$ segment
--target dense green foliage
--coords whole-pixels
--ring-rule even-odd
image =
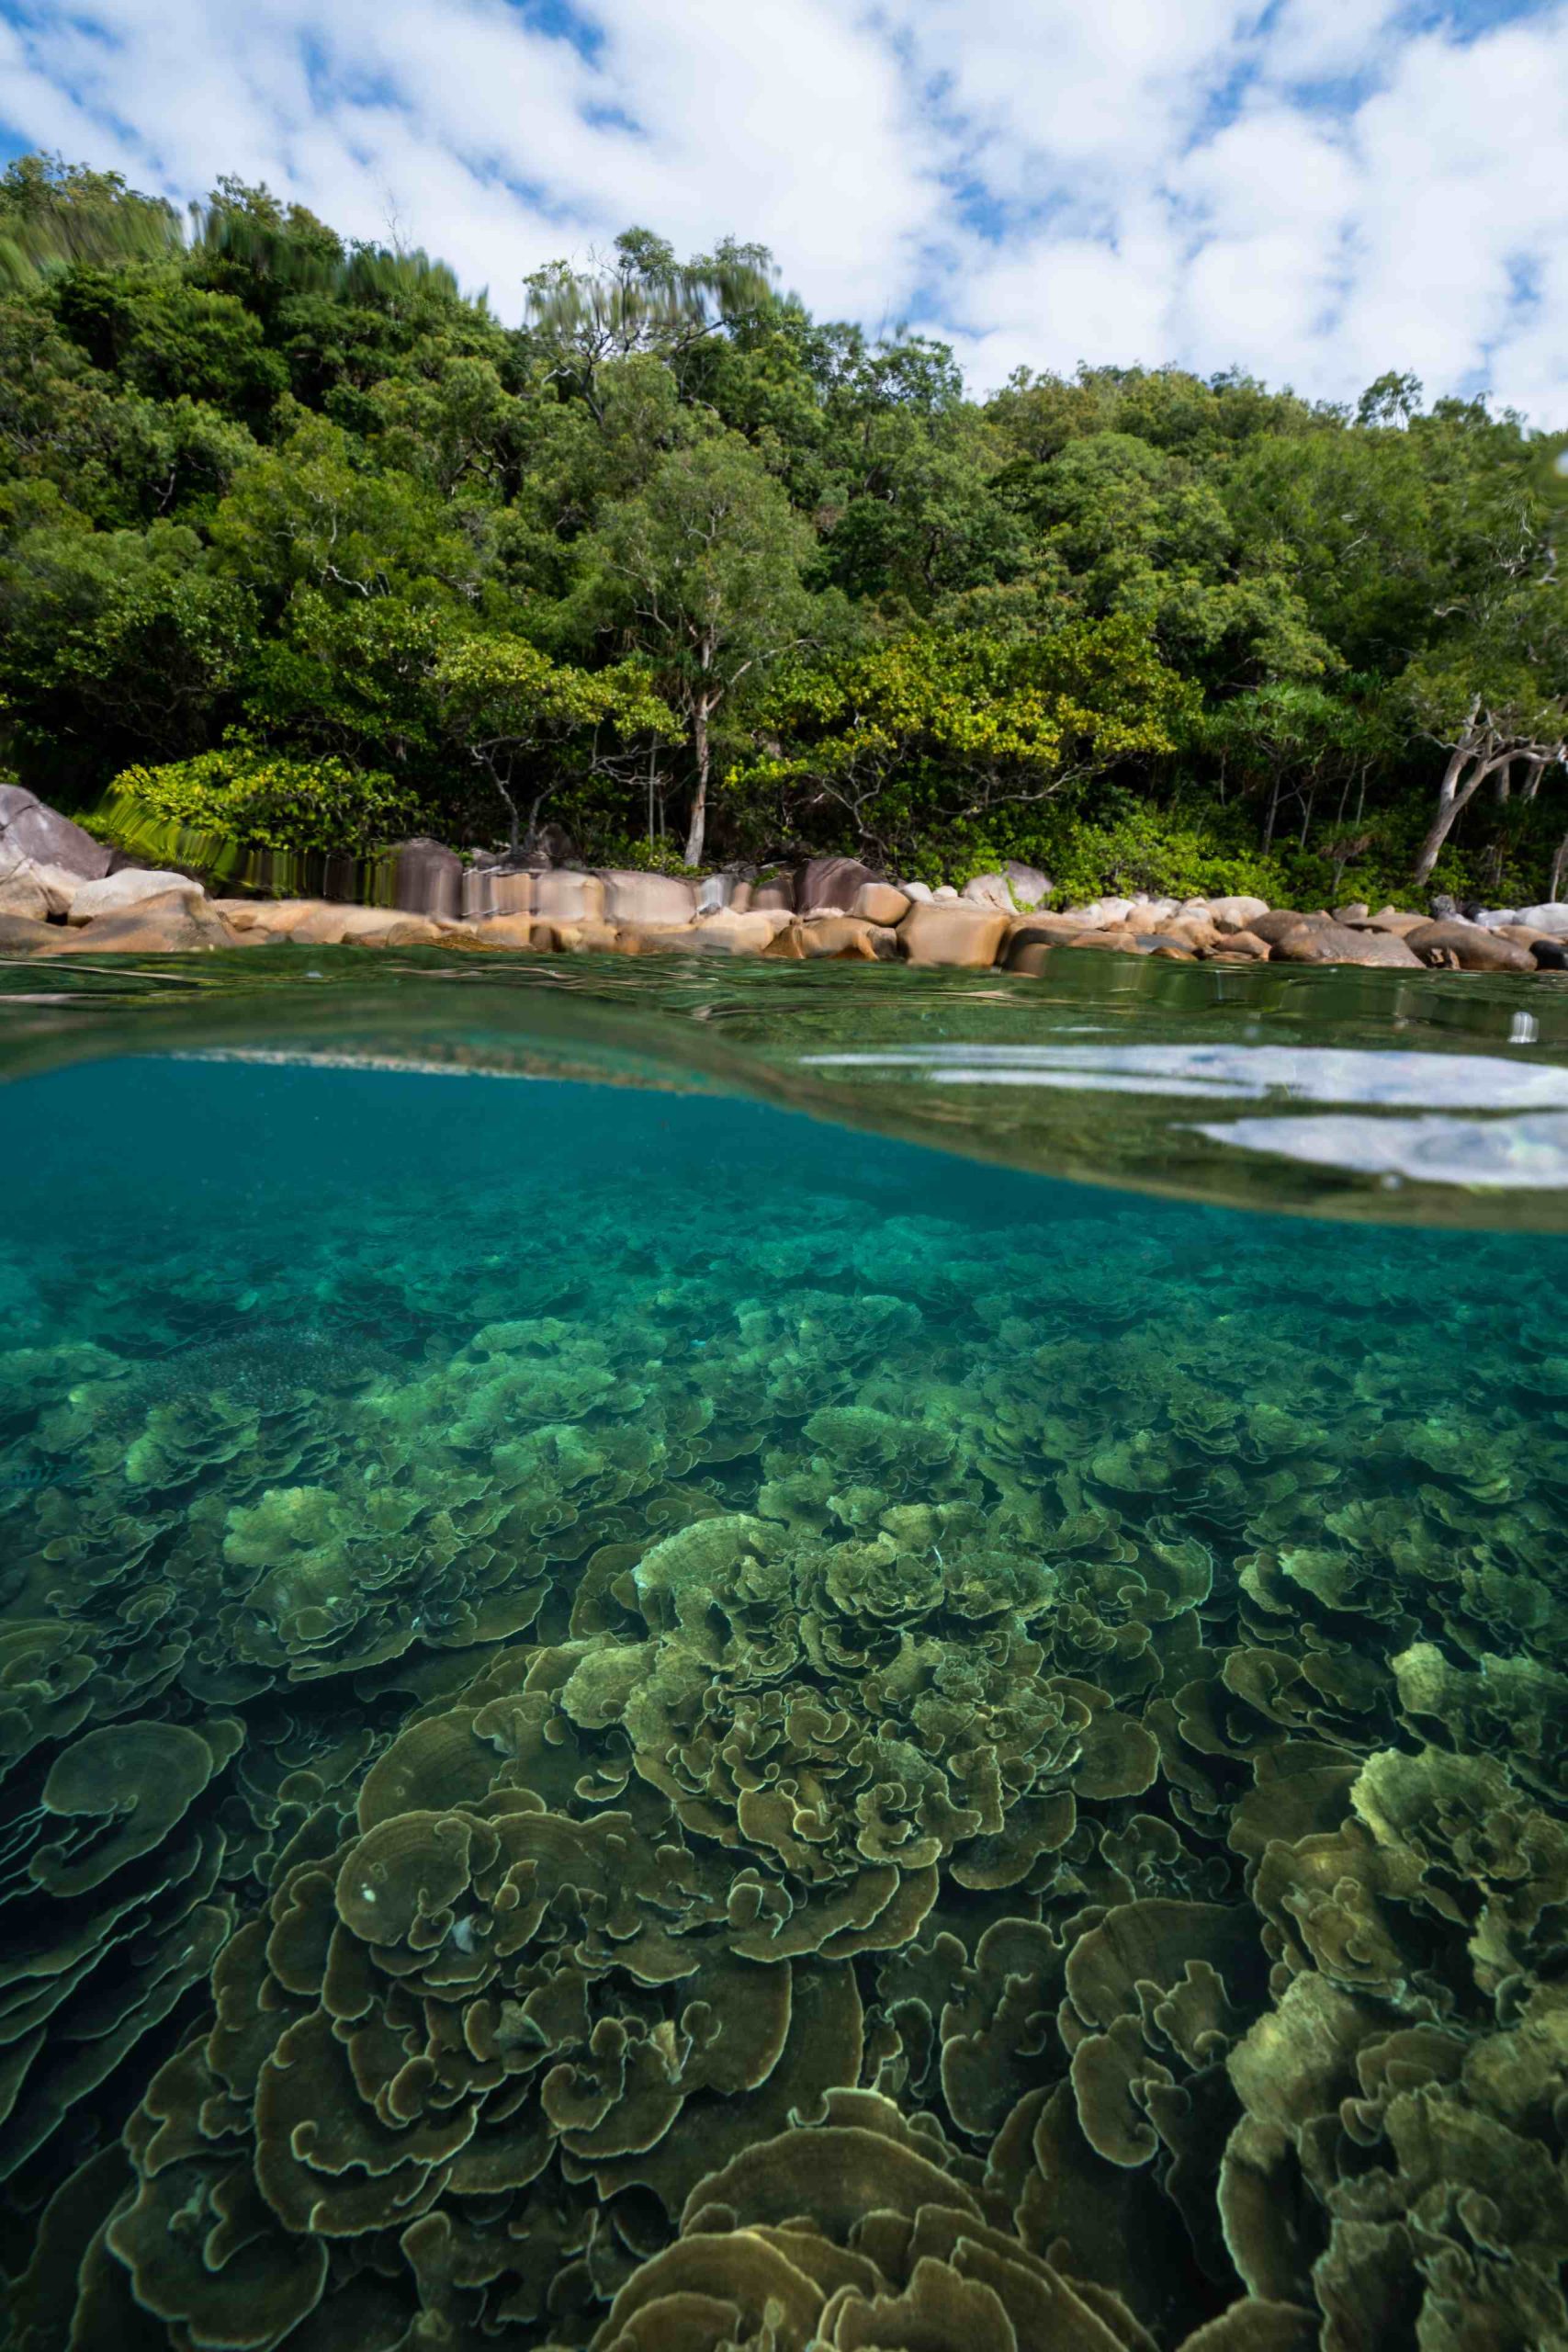
[[[162,858],[175,855],[183,863],[203,863],[226,842],[301,852],[364,852],[409,831],[420,813],[413,793],[389,775],[358,770],[334,756],[298,759],[232,741],[218,750],[166,764],[130,767],[115,779],[101,813],[107,830],[130,846]]]
[[[1567,820],[1568,591],[1555,560],[1563,446],[1476,401],[1423,402],[1410,379],[1386,377],[1348,413],[1235,377],[1083,368],[1072,379],[1021,372],[988,401],[971,400],[942,345],[819,322],[774,288],[766,254],[735,243],[683,265],[649,232],[630,231],[604,266],[531,278],[527,323],[509,329],[426,257],[348,247],[310,213],[227,181],[189,227],[109,175],[28,157],[0,179],[0,722],[15,772],[62,805],[133,822],[132,805],[293,848],[366,842],[412,824],[462,842],[520,841],[553,825],[592,858],[717,860],[837,849],[953,880],[1011,854],[1047,865],[1065,888],[1252,888],[1314,900],[1432,886],[1529,899],[1544,894]]]

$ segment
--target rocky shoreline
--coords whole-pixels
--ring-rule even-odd
[[[1188,962],[1333,964],[1522,974],[1568,970],[1568,905],[1427,915],[1360,904],[1314,910],[1270,909],[1261,898],[1108,898],[1055,910],[1047,877],[1021,865],[972,879],[963,891],[887,880],[851,858],[822,857],[751,880],[716,875],[694,879],[626,870],[529,869],[467,863],[436,843],[414,843],[399,865],[400,906],[371,907],[311,899],[214,898],[186,874],[134,867],[19,786],[0,786],[0,955],[170,954],[285,944],[548,953],[714,952],[778,960],[871,961],[1039,973],[1057,949],[1118,952]]]

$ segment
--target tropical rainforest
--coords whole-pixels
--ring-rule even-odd
[[[535,272],[516,327],[422,253],[348,243],[306,209],[231,179],[186,220],[110,174],[32,154],[0,177],[0,756],[14,777],[107,832],[147,816],[282,850],[367,849],[412,834],[604,863],[705,866],[844,849],[901,875],[954,882],[1011,856],[1045,867],[1058,889],[1258,890],[1279,904],[1432,892],[1535,901],[1568,872],[1568,587],[1558,564],[1568,445],[1478,398],[1435,400],[1395,368],[1348,408],[1163,366],[1030,372],[977,399],[942,342],[813,318],[759,247],[731,241],[688,261],[640,228],[597,258]]]

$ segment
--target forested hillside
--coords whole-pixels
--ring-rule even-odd
[[[733,243],[687,264],[640,229],[585,275],[557,266],[529,280],[526,323],[508,328],[425,256],[350,246],[310,213],[230,182],[189,224],[108,175],[34,157],[11,164],[0,186],[0,752],[25,784],[103,824],[175,819],[266,844],[357,847],[425,830],[462,844],[546,842],[595,862],[710,864],[842,848],[908,874],[957,881],[1010,855],[1045,866],[1062,891],[1257,889],[1279,903],[1429,889],[1539,900],[1562,875],[1568,819],[1568,592],[1555,555],[1564,443],[1391,373],[1347,413],[1236,377],[1084,368],[1073,378],[1021,374],[988,400],[971,399],[942,344],[813,320],[756,248]]]

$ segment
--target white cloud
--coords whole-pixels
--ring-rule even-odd
[[[762,239],[814,308],[878,324],[904,316],[952,335],[980,389],[1018,365],[1176,360],[1207,372],[1235,364],[1324,397],[1350,397],[1385,367],[1415,368],[1433,392],[1484,384],[1544,422],[1568,423],[1568,0],[1535,5],[1492,27],[1405,26],[1393,0],[575,0],[575,19],[521,0],[253,0],[242,10],[176,0],[0,0],[0,121],[16,143],[58,148],[180,198],[200,195],[223,170],[268,180],[358,236],[384,235],[389,216],[515,316],[525,273],[556,254],[581,255],[635,219],[692,250],[728,232]]]

